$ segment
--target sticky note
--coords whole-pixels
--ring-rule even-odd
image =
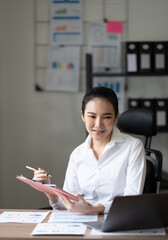
[[[119,21],[108,21],[106,24],[106,32],[109,33],[116,33],[121,34],[123,31],[123,23]]]

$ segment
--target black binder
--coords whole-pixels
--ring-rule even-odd
[[[139,69],[140,73],[144,73],[148,74],[147,73],[151,74],[152,72],[153,65],[152,50],[152,43],[150,42],[140,42],[139,45],[139,50],[140,54],[139,52],[140,64]]]
[[[129,98],[128,101],[128,108],[130,109],[141,108],[141,99],[137,98]]]
[[[138,73],[139,71],[139,42],[126,42],[126,72],[131,75],[132,74]]]
[[[147,98],[141,100],[141,104],[142,108],[149,109],[153,111],[155,114],[155,99]]]
[[[162,42],[154,42],[153,45],[153,52],[154,58],[153,56],[154,62],[154,73],[166,73],[166,54],[167,44],[168,43],[160,41]]]

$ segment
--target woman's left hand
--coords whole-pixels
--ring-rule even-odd
[[[89,204],[78,194],[73,194],[80,200],[77,200],[79,201],[74,203],[69,200],[69,198],[62,194],[58,193],[56,193],[63,203],[67,209],[68,211],[73,212],[77,212],[85,214],[96,213],[103,213],[104,211],[104,206],[100,204],[96,206],[93,206]]]

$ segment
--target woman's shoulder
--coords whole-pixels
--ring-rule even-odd
[[[133,145],[132,144],[138,145],[136,144],[140,145],[143,145],[143,143],[141,139],[136,136],[126,133],[121,132],[118,128],[117,130],[119,131],[120,136],[123,140],[125,143]]]

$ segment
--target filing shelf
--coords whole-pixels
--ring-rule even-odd
[[[121,73],[103,72],[93,72],[93,65],[92,54],[86,54],[86,88],[87,90],[91,88],[92,88],[93,84],[93,77],[123,77],[139,77],[162,76],[168,76],[168,74],[166,73],[136,73],[132,73],[130,74],[125,72]]]

